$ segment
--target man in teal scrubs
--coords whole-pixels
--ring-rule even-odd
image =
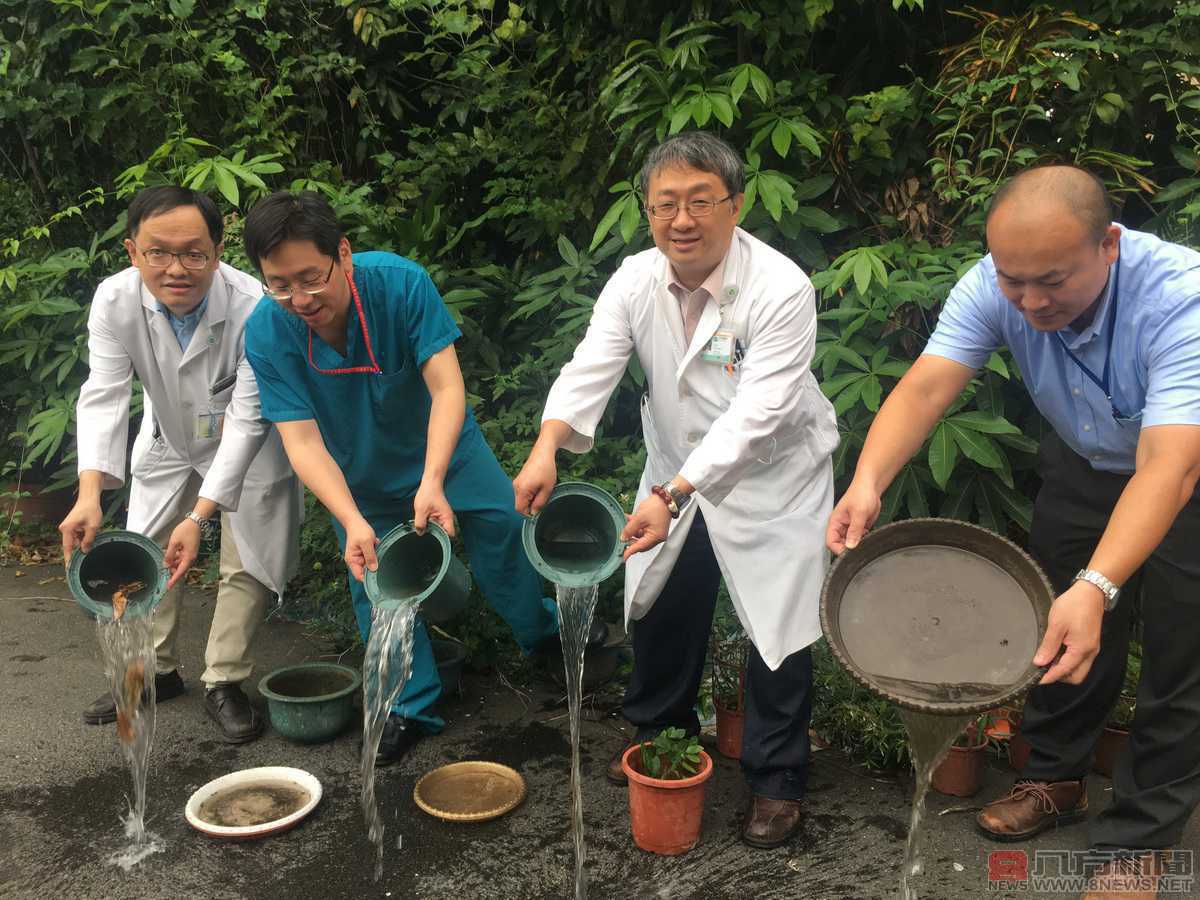
[[[457,514],[475,580],[490,603],[506,619],[524,653],[558,645],[555,610],[521,547],[522,518],[513,508],[511,483],[484,440],[465,399],[465,389],[453,343],[461,335],[427,273],[416,263],[388,252],[353,253],[331,206],[315,192],[278,192],[259,202],[244,221],[246,255],[260,268],[271,301],[263,300],[246,324],[245,346],[259,385],[263,416],[276,424],[295,472],[330,512],[349,567],[352,600],[364,643],[370,638],[371,606],[362,582],[364,569],[376,570],[375,544],[392,528],[411,519],[419,531],[432,519],[453,536]],[[380,764],[395,762],[426,732],[436,732],[445,724],[431,709],[442,691],[425,625],[417,619],[411,676],[392,710],[380,746]]]

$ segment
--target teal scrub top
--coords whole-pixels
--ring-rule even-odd
[[[316,420],[327,450],[340,468],[361,510],[386,508],[397,499],[412,497],[419,485],[424,467],[431,398],[419,368],[432,356],[462,336],[425,269],[410,260],[388,252],[367,252],[353,254],[353,276],[363,307],[372,350],[382,373],[322,374],[308,364],[308,326],[265,295],[245,324],[245,350],[258,382],[263,418],[273,422]],[[371,365],[358,317],[352,300],[346,326],[347,352],[345,358],[314,334],[312,344],[314,366],[327,370]],[[469,407],[450,466],[452,470],[462,463],[482,437]]]

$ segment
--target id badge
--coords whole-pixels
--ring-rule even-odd
[[[221,437],[223,428],[224,412],[210,412],[196,414],[194,436],[196,440],[217,439]]]
[[[733,362],[735,343],[735,336],[731,331],[720,330],[715,332],[702,351],[701,358],[706,362],[723,365],[728,365]]]

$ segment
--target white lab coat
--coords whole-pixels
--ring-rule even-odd
[[[209,290],[207,307],[185,351],[134,266],[104,280],[95,293],[89,317],[89,376],[81,390],[77,406],[78,470],[100,470],[105,490],[119,487],[125,480],[131,384],[135,374],[144,387],[145,413],[134,444],[130,469],[132,477],[127,528],[138,533],[155,534],[181,518],[191,507],[184,490],[194,472],[203,477],[199,494],[227,511],[244,569],[279,596],[298,565],[298,533],[303,511],[301,487],[288,461],[277,433],[261,415],[258,388],[244,350],[244,324],[263,294],[258,280],[222,262]],[[197,415],[224,413],[220,437],[197,437]]]
[[[830,457],[838,442],[836,416],[810,370],[816,331],[814,289],[796,264],[741,229],[736,229],[726,261],[721,296],[708,301],[689,346],[685,346],[680,304],[667,288],[668,261],[656,248],[627,258],[602,291],[585,336],[550,391],[543,418],[563,420],[574,430],[565,448],[582,453],[592,446],[596,426],[632,352],[636,353],[649,382],[641,411],[647,458],[636,499],[640,502],[653,486],[680,474],[695,487],[694,501],[672,525],[667,541],[652,550],[633,556],[626,566],[625,598],[626,622],[641,618],[652,607],[674,565],[697,507],[702,510],[716,557],[741,622],[768,666],[776,670],[786,657],[820,637],[818,598],[828,559],[823,540],[833,497]],[[745,351],[744,360],[734,372],[702,359],[700,353],[717,330],[732,330]]]

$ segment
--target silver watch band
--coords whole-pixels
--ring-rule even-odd
[[[194,521],[200,528],[202,538],[207,540],[212,536],[215,531],[215,524],[212,519],[206,519],[201,517],[193,511],[189,511],[184,518]]]
[[[684,492],[675,487],[672,481],[670,479],[661,486],[668,492],[675,503],[680,512],[690,503],[692,498],[690,494]]]
[[[1116,606],[1121,588],[1097,570],[1081,569],[1072,581],[1084,581],[1093,585],[1102,591],[1105,597],[1104,606],[1105,611],[1110,611]]]

